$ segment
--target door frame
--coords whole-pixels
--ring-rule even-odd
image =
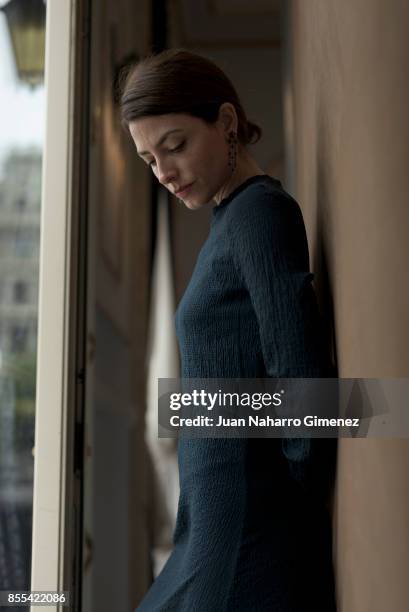
[[[87,203],[88,81],[86,77],[89,64],[89,1],[73,0],[69,2],[47,2],[45,77],[46,103],[46,124],[42,176],[42,189],[37,364],[34,463],[33,520],[31,583],[31,591],[69,591],[72,609],[80,610],[82,565],[82,496],[84,462],[85,314]]]

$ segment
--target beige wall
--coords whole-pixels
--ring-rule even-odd
[[[340,377],[409,377],[409,290],[407,282],[409,213],[408,161],[409,157],[409,87],[407,77],[409,3],[405,0],[356,0],[349,2],[334,0],[292,0],[288,5],[288,30],[290,38],[285,110],[289,163],[294,172],[293,188],[303,210],[309,237],[311,261],[321,304],[328,319],[333,322],[336,354]],[[409,606],[409,523],[407,519],[409,507],[409,446],[407,440],[358,440],[341,440],[340,447],[334,521],[336,542],[336,559],[340,612],[404,612]]]

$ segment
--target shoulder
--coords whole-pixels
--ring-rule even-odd
[[[246,189],[237,195],[230,203],[226,212],[226,220],[230,231],[234,234],[276,233],[280,233],[304,228],[302,213],[298,203],[282,186],[279,180],[271,179],[271,181],[249,185]]]

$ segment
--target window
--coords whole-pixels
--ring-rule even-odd
[[[26,200],[24,197],[20,197],[16,199],[15,204],[16,208],[21,211],[25,209],[26,207]]]
[[[11,332],[11,353],[21,353],[25,350],[27,346],[28,332],[27,328],[22,326],[13,326]]]
[[[27,283],[19,281],[14,284],[14,303],[19,304],[26,304],[28,301],[28,287]]]
[[[18,228],[15,235],[14,248],[14,255],[19,258],[36,258],[38,247],[38,243],[31,229],[22,229]]]
[[[41,175],[45,101],[43,84],[28,84],[19,72],[4,9],[0,14],[0,272],[1,279],[0,288],[0,590],[30,590],[31,574],[31,549],[34,457],[32,452],[34,441],[36,378],[36,346],[33,328],[37,318],[36,302],[30,303],[30,308],[15,307],[15,304],[28,304],[37,291],[38,273],[40,218],[40,207],[31,210],[31,202],[41,202]],[[25,13],[40,9],[45,13],[45,3],[18,1],[0,3],[2,9],[8,4],[14,6],[17,21]],[[41,16],[35,21],[36,27],[29,30],[31,59],[41,52],[41,45],[35,44],[35,36],[44,20]],[[38,64],[41,71],[41,60]]]

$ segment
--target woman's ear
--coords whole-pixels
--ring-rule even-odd
[[[226,136],[232,131],[237,132],[237,116],[235,108],[231,103],[226,102],[221,105],[219,109],[219,120],[223,126],[223,130]]]

